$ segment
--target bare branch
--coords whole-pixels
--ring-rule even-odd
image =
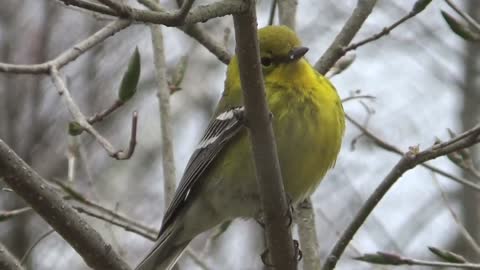
[[[432,261],[416,259],[402,256],[397,254],[385,252],[380,251],[373,254],[365,254],[354,259],[362,261],[369,263],[376,264],[389,265],[393,265],[397,266],[402,265],[431,266],[429,267],[446,268],[473,269],[480,269],[480,264],[476,264],[467,262],[458,262],[460,263],[446,262]]]
[[[304,270],[310,270],[319,269],[321,264],[320,263],[319,245],[317,236],[314,209],[310,198],[308,198],[297,206],[296,213],[296,222],[298,226],[298,231],[299,241],[301,245],[301,249],[303,254],[303,266]]]
[[[20,196],[62,236],[78,253],[85,261],[89,267],[96,269],[104,269],[129,270],[130,268],[88,223],[86,222],[48,186],[44,180],[9,148],[1,139],[0,141],[0,175],[9,186]]]
[[[265,97],[264,83],[260,67],[259,50],[257,35],[257,24],[254,1],[245,1],[251,5],[246,13],[233,15],[236,41],[236,50],[240,72],[240,78],[245,106],[254,161],[256,170],[256,174],[264,216],[268,250],[272,264],[278,269],[296,269],[297,265],[288,217],[285,213],[289,212],[282,179],[271,121]]]
[[[132,129],[129,147],[126,151],[120,150],[116,150],[110,142],[105,138],[95,129],[88,123],[88,121],[81,111],[78,106],[74,101],[62,78],[61,78],[57,68],[53,65],[50,72],[51,76],[53,82],[56,87],[58,93],[62,98],[75,121],[80,127],[92,135],[97,141],[107,152],[110,156],[116,159],[121,160],[130,158],[134,151],[136,143],[137,113],[135,112],[132,118]]]
[[[344,53],[343,48],[349,44],[361,27],[365,21],[372,11],[377,1],[378,0],[358,0],[357,5],[349,18],[333,42],[327,50],[322,56],[315,64],[315,68],[322,74],[326,73]]]
[[[31,207],[25,207],[19,209],[7,211],[0,211],[0,222],[17,216],[28,212],[33,209],[29,208]]]
[[[427,2],[422,0],[418,0],[410,12],[406,15],[387,27],[385,27],[379,32],[375,34],[370,37],[355,43],[353,43],[343,49],[344,54],[348,52],[349,51],[354,50],[366,44],[379,39],[384,36],[387,35],[397,27],[422,12],[428,4],[429,2],[422,8],[415,8],[420,1]]]
[[[111,15],[118,14],[115,9],[121,10],[122,14],[118,15],[121,17],[126,17],[132,20],[145,23],[161,24],[167,26],[178,26],[203,22],[213,18],[244,12],[248,7],[246,1],[229,0],[225,0],[206,5],[200,5],[193,8],[185,15],[184,13],[189,10],[188,4],[193,4],[192,0],[185,1],[185,3],[180,10],[176,12],[166,11],[167,10],[157,11],[143,10],[124,6],[113,9],[102,5],[86,5],[84,0],[59,0],[68,5],[80,6],[87,9],[104,14]],[[110,0],[101,0],[105,2],[113,2]]]
[[[217,41],[212,37],[198,25],[194,24],[188,24],[190,25],[179,26],[178,28],[183,31],[183,32],[197,41],[218,58],[222,63],[227,64],[230,62],[231,56],[229,53],[221,43]],[[151,0],[138,0],[138,2],[144,5],[150,9],[156,11],[160,11],[165,10],[158,5],[158,4]]]
[[[456,138],[446,142],[434,145],[424,151],[420,151],[417,147],[411,147],[409,151],[405,153],[367,200],[358,212],[352,221],[348,226],[327,257],[327,260],[321,270],[330,270],[334,268],[338,260],[343,253],[346,247],[362,224],[377,205],[378,203],[398,179],[407,171],[412,169],[418,165],[432,159],[469,147],[480,142],[480,125],[477,126],[463,133]]]
[[[176,187],[176,182],[175,163],[173,151],[173,136],[170,103],[170,90],[168,86],[163,40],[163,35],[161,30],[161,26],[151,26],[152,43],[154,56],[154,62],[157,85],[157,95],[159,110],[159,114],[161,130],[162,154],[162,164],[164,180],[164,197],[165,205],[169,205],[174,196]]]
[[[298,3],[297,0],[277,0],[278,7],[279,13],[279,18],[280,24],[285,25],[294,30],[295,30],[296,20],[296,12]]]
[[[24,270],[24,269],[20,264],[16,258],[0,243],[0,269],[7,270]]]
[[[64,52],[55,58],[47,62],[39,64],[21,65],[4,63],[0,63],[0,72],[13,73],[45,74],[49,73],[51,68],[54,67],[60,69],[67,64],[73,61],[85,52],[114,34],[129,26],[132,22],[124,20],[117,20],[110,23],[97,32]]]
[[[480,255],[480,247],[476,241],[468,231],[462,223],[460,219],[455,212],[450,203],[448,197],[446,193],[443,189],[440,183],[437,179],[435,175],[435,174],[432,173],[432,177],[436,186],[439,189],[442,199],[452,218],[459,229],[460,233],[464,238],[473,250],[479,255]]]
[[[347,114],[345,116],[349,122],[350,122],[363,132],[362,133],[372,140],[375,144],[383,149],[388,151],[399,155],[403,155],[403,152],[397,147],[383,140],[364,127],[359,123]],[[451,174],[443,170],[428,164],[424,163],[419,165],[436,173],[452,180],[458,183],[466,186],[480,192],[480,186],[476,184],[457,176]]]

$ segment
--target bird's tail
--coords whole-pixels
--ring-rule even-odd
[[[170,270],[175,264],[187,246],[189,244],[190,240],[185,241],[180,243],[176,243],[175,240],[178,240],[177,234],[179,234],[181,230],[173,229],[174,226],[169,226],[166,231],[162,232],[162,233],[152,249],[148,254],[142,261],[134,270]]]

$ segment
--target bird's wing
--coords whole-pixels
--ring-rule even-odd
[[[180,182],[179,186],[169,207],[167,210],[162,223],[162,227],[160,231],[160,235],[173,220],[177,213],[182,208],[192,189],[198,181],[204,172],[209,166],[215,158],[221,151],[226,143],[242,129],[244,118],[244,106],[231,108],[219,114],[211,120],[204,135],[190,159]]]

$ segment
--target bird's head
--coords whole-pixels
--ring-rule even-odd
[[[260,29],[258,32],[261,62],[264,74],[268,74],[272,70],[281,65],[293,63],[301,59],[307,52],[308,48],[301,46],[301,43],[295,32],[286,26],[268,26]]]

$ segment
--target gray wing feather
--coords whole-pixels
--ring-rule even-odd
[[[226,143],[242,129],[244,120],[244,107],[234,107],[227,111],[220,114],[211,120],[204,135],[189,161],[183,176],[172,200],[167,210],[162,223],[162,227],[159,234],[160,236],[172,221],[178,212],[184,205],[193,187],[199,180],[203,173],[221,151]]]

